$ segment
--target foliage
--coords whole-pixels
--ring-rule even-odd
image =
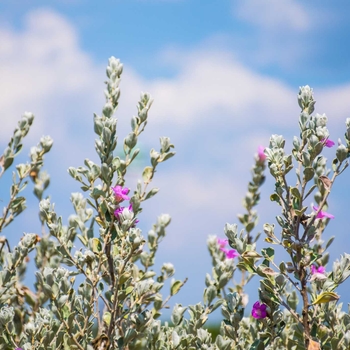
[[[74,211],[64,226],[50,199],[43,195],[50,181],[49,175],[42,171],[44,155],[49,152],[53,142],[49,137],[43,137],[38,146],[31,149],[29,163],[16,165],[8,202],[0,219],[1,233],[25,208],[26,199],[20,195],[30,178],[34,183],[34,193],[40,202],[41,235],[26,233],[15,248],[11,249],[6,236],[0,236],[0,349],[125,349],[220,349],[348,349],[350,345],[350,315],[342,310],[336,288],[350,276],[350,255],[345,253],[330,268],[327,250],[334,238],[325,243],[322,235],[332,215],[326,212],[328,196],[337,177],[347,168],[350,151],[350,119],[346,120],[345,146],[339,142],[331,170],[327,169],[326,160],[322,154],[323,148],[332,146],[327,127],[327,116],[318,114],[312,115],[315,103],[312,91],[308,86],[300,88],[298,100],[301,111],[299,120],[300,136],[294,137],[292,154],[286,154],[283,136],[273,135],[267,148],[260,148],[255,160],[247,194],[242,203],[247,213],[237,216],[243,228],[239,233],[237,224],[225,224],[226,240],[212,236],[207,240],[212,263],[212,273],[206,275],[202,302],[186,307],[176,303],[169,323],[162,324],[159,318],[170,298],[177,294],[187,281],[171,279],[169,295],[164,300],[161,292],[165,281],[175,275],[173,264],[165,263],[157,273],[154,268],[156,253],[171,220],[169,215],[162,214],[144,238],[138,226],[138,216],[145,202],[158,192],[158,188],[148,189],[159,164],[173,157],[173,147],[168,137],[160,137],[160,150],[150,150],[150,165],[145,167],[141,179],[131,194],[125,179],[128,168],[140,152],[137,143],[148,122],[148,114],[152,104],[150,95],[142,92],[136,115],[131,119],[131,131],[123,141],[124,157],[114,156],[117,145],[117,121],[114,117],[120,94],[119,84],[123,68],[118,59],[111,57],[107,69],[106,102],[100,115],[94,114],[95,148],[100,161],[98,165],[86,158],[82,167],[68,169],[69,174],[80,183],[83,193],[72,193],[71,200]],[[259,201],[266,163],[275,182],[275,189],[270,199],[280,205],[281,215],[276,217],[278,228],[272,223],[263,225],[267,247],[257,253],[256,243],[261,234],[252,235],[259,217],[254,209]],[[34,119],[32,113],[25,113],[0,159],[1,175],[10,168]],[[259,300],[253,305],[252,316],[245,318],[245,308],[249,299],[244,287],[256,275],[260,276]],[[223,320],[215,340],[205,327],[210,314],[219,307],[222,311]],[[36,272],[34,287],[24,285],[28,255],[34,249]],[[286,251],[289,257],[288,262],[276,262],[272,245]],[[313,193],[317,205],[309,212],[309,196]],[[290,173],[295,166],[296,184],[291,186]],[[235,275],[241,282],[231,284]],[[97,323],[98,331],[95,337],[93,328]]]

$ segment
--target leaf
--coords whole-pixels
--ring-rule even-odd
[[[275,193],[274,193],[270,195],[270,200],[273,201],[274,201],[280,204],[280,197]]]
[[[159,189],[158,188],[154,188],[148,192],[145,198],[145,200],[149,199],[154,196],[154,195],[158,193]]]
[[[309,190],[306,194],[303,199],[304,200],[310,195],[317,186],[315,183]]]
[[[106,227],[105,223],[99,218],[101,217],[96,217],[95,220],[99,226],[103,227],[104,229]]]
[[[337,170],[339,161],[337,160],[339,159],[335,158],[334,159],[332,163],[332,170],[335,172]]]
[[[319,179],[323,184],[326,190],[329,191],[331,187],[332,183],[330,179],[326,176],[322,175],[319,178]]]
[[[263,257],[260,255],[255,251],[245,251],[245,252],[241,254],[242,258],[255,258],[259,259]]]
[[[136,158],[140,151],[140,149],[138,148],[136,149],[135,149],[130,159],[129,165],[135,158]]]
[[[103,321],[108,325],[109,325],[111,320],[111,316],[110,312],[105,312],[103,316]]]
[[[261,270],[264,274],[273,276],[277,274],[279,274],[272,269],[273,268],[265,267],[267,268],[262,268]]]
[[[4,169],[5,170],[11,166],[13,162],[14,158],[11,156],[9,156],[5,158],[5,161],[4,161],[2,166]]]
[[[127,287],[125,291],[125,295],[127,295],[131,293],[133,291],[134,287],[132,286],[128,286],[130,287]]]
[[[77,235],[77,236],[84,246],[87,246],[87,240],[84,238],[86,237],[84,237],[80,234]]]
[[[279,266],[280,272],[283,274],[287,273],[286,272],[286,266],[284,262],[281,262]]]
[[[324,303],[327,303],[331,301],[335,301],[339,299],[340,298],[336,293],[332,292],[324,292],[317,296],[315,300],[312,304],[313,305]]]
[[[177,153],[175,152],[169,152],[161,156],[159,160],[158,161],[158,162],[162,162],[167,160],[174,156]]]
[[[245,262],[239,262],[236,266],[241,269],[247,271],[251,273],[256,273],[256,271],[254,267],[255,266],[252,266]]]
[[[273,261],[274,257],[274,249],[269,247],[267,248],[262,249],[262,253],[264,257],[268,260],[269,260]]]
[[[170,292],[171,296],[172,296],[178,293],[182,286],[186,283],[188,279],[186,277],[184,281],[182,281],[178,280],[173,283],[172,282],[171,289],[171,294]]]
[[[151,183],[150,182],[153,176],[153,168],[149,166],[147,166],[146,168],[145,166],[142,176],[143,180],[145,184]]]
[[[92,250],[93,252],[98,254],[99,253],[102,251],[102,245],[99,239],[97,238],[93,238],[92,241]]]
[[[292,187],[290,190],[291,194],[298,199],[300,199],[301,196],[299,191],[297,187]]]
[[[182,284],[182,281],[178,280],[174,282],[171,287],[171,293],[170,291],[171,296],[172,296],[178,293],[181,288]]]
[[[300,217],[305,213],[308,208],[309,207],[304,207],[300,210],[295,209],[294,211],[296,216],[297,215],[299,217]]]
[[[328,241],[325,247],[325,250],[331,245],[335,238],[335,236],[332,236]]]
[[[264,344],[260,339],[256,339],[258,340],[255,340],[253,344],[251,346],[249,350],[263,350],[265,349]]]
[[[304,181],[307,182],[311,180],[313,178],[314,174],[314,169],[310,167],[306,167],[304,170],[303,175],[304,173]]]

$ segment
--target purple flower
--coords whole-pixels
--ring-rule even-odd
[[[114,212],[114,214],[116,218],[120,223],[121,219],[121,215],[125,213],[126,214],[128,214],[123,211],[126,209],[128,213],[129,212],[130,212],[134,214],[133,211],[132,205],[130,203],[129,207],[118,207]],[[136,219],[132,227],[134,227],[139,221],[140,220]]]
[[[220,248],[224,248],[228,242],[228,239],[223,239],[219,238],[218,237],[217,242],[220,247]]]
[[[252,310],[252,316],[256,319],[261,319],[266,317],[267,315],[266,309],[267,307],[268,306],[263,303],[261,303],[258,301],[254,303]]]
[[[266,154],[264,152],[264,148],[265,150],[264,146],[261,146],[261,144],[258,148],[258,157],[260,162],[264,162],[266,158]]]
[[[326,218],[333,219],[335,218],[334,215],[331,214],[323,211],[319,211],[319,212],[316,217],[318,219]],[[315,206],[313,206],[313,209],[317,212],[319,209],[319,207]]]
[[[325,273],[325,267],[323,266],[319,266],[317,269],[315,265],[312,265],[311,268],[311,273],[314,274],[318,273],[323,274]]]
[[[221,247],[220,250],[224,252],[226,256],[227,259],[232,259],[239,256],[239,255],[236,250],[233,249],[229,250]]]
[[[128,188],[124,188],[121,186],[117,185],[117,186],[111,188],[114,192],[116,200],[119,203],[125,200],[130,200],[130,198],[126,195],[128,194],[130,190]]]
[[[323,142],[325,147],[331,148],[332,147],[335,145],[335,142],[329,139],[321,139],[321,142]]]
[[[312,276],[310,280],[310,281],[317,280],[323,280],[327,278],[325,274],[326,271],[324,266],[319,266],[318,268],[314,265],[312,265],[310,269],[311,269],[311,272]]]

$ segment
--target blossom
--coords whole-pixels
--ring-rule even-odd
[[[130,200],[130,198],[126,195],[128,194],[130,190],[127,188],[123,188],[122,186],[116,185],[118,186],[112,187],[110,188],[114,191],[115,197],[118,203],[122,202],[124,200]]]
[[[258,149],[258,157],[260,162],[264,162],[266,158],[266,154],[264,152],[264,148],[265,150],[264,146],[259,146]]]
[[[123,217],[123,219],[129,218],[127,217],[130,216],[129,219],[132,220],[134,216],[132,205],[130,203],[129,207],[118,207],[114,212],[114,214],[118,221],[120,222],[122,221],[122,217],[120,216],[126,216],[126,218]],[[134,222],[134,224],[138,223],[139,221],[137,218]]]
[[[223,239],[219,238],[218,237],[217,242],[220,247],[220,248],[224,248],[227,243],[228,243],[228,239]]]
[[[220,250],[224,252],[226,256],[227,259],[232,259],[239,256],[239,255],[236,250],[233,249],[229,250],[221,247]]]
[[[321,142],[323,142],[325,147],[331,148],[332,147],[335,145],[335,142],[329,139],[321,139]]]
[[[256,319],[261,319],[266,317],[267,315],[266,309],[267,307],[268,306],[263,303],[261,303],[258,301],[254,303],[252,310],[252,316]]]
[[[323,266],[319,266],[318,268],[314,265],[312,265],[311,268],[311,272],[312,276],[310,280],[310,281],[317,280],[323,280],[327,278],[325,274],[325,267]]]
[[[319,211],[319,212],[316,217],[318,219],[326,218],[333,219],[335,218],[334,215],[331,214],[323,211]],[[313,209],[317,212],[319,209],[319,207],[315,206],[313,206]]]
[[[317,269],[315,265],[312,265],[311,268],[311,273],[314,274],[319,273],[324,274],[325,272],[325,267],[323,266],[319,266]]]

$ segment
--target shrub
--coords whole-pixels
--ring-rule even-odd
[[[350,349],[350,314],[343,311],[335,289],[350,276],[350,255],[345,253],[330,267],[327,249],[334,239],[323,242],[323,233],[333,216],[326,212],[328,196],[336,179],[347,167],[350,147],[350,119],[346,120],[345,146],[339,142],[331,170],[327,169],[323,148],[335,145],[330,139],[325,115],[313,114],[315,102],[312,91],[308,86],[300,88],[298,100],[301,111],[299,119],[300,137],[294,137],[292,154],[284,151],[285,141],[282,136],[273,135],[267,148],[260,147],[256,156],[246,197],[243,202],[246,213],[238,216],[243,228],[239,233],[237,225],[225,224],[226,239],[209,236],[208,245],[213,267],[212,273],[206,275],[203,302],[185,307],[176,303],[169,323],[158,320],[169,299],[179,292],[186,281],[171,279],[169,296],[164,299],[161,291],[165,281],[174,275],[175,270],[173,264],[165,263],[158,274],[154,268],[155,257],[170,221],[170,215],[161,214],[145,238],[138,226],[138,217],[144,203],[158,192],[157,188],[149,188],[159,164],[173,157],[173,147],[168,137],[160,137],[160,150],[150,150],[150,165],[144,168],[141,179],[132,193],[126,185],[125,176],[130,165],[139,153],[137,142],[147,123],[152,100],[149,94],[142,93],[137,109],[138,113],[131,121],[131,131],[125,138],[123,144],[124,157],[114,156],[117,145],[117,121],[113,116],[117,108],[120,94],[119,83],[123,68],[119,61],[111,57],[107,69],[106,102],[100,115],[94,115],[95,148],[100,161],[98,165],[86,158],[82,167],[68,169],[69,174],[81,184],[82,193],[72,193],[71,200],[75,213],[68,218],[68,226],[64,226],[49,198],[45,198],[44,193],[50,182],[49,176],[42,171],[44,155],[49,152],[53,143],[50,137],[43,137],[38,146],[31,148],[29,163],[16,165],[10,190],[10,197],[0,220],[1,233],[25,208],[26,199],[19,195],[30,179],[34,182],[34,194],[40,201],[40,219],[43,229],[40,235],[26,233],[15,248],[11,249],[6,236],[0,236],[0,349],[156,349]],[[275,182],[275,189],[270,199],[279,205],[281,213],[276,218],[278,226],[267,223],[263,225],[268,247],[256,252],[256,243],[260,235],[253,235],[259,217],[254,209],[260,198],[259,188],[264,183],[266,163]],[[1,175],[10,168],[34,119],[33,114],[25,112],[0,160]],[[255,302],[249,316],[243,314],[248,301],[244,286],[256,275],[260,277],[259,300]],[[216,339],[204,327],[210,314],[218,308],[222,309],[223,319]],[[35,250],[36,279],[33,288],[23,283],[28,261],[28,254]],[[288,262],[275,262],[273,244],[287,253]],[[291,187],[290,172],[295,167],[296,185]],[[230,282],[236,272],[241,282],[233,286]],[[316,205],[309,210],[310,194],[314,194]],[[187,310],[190,318],[184,317]]]

